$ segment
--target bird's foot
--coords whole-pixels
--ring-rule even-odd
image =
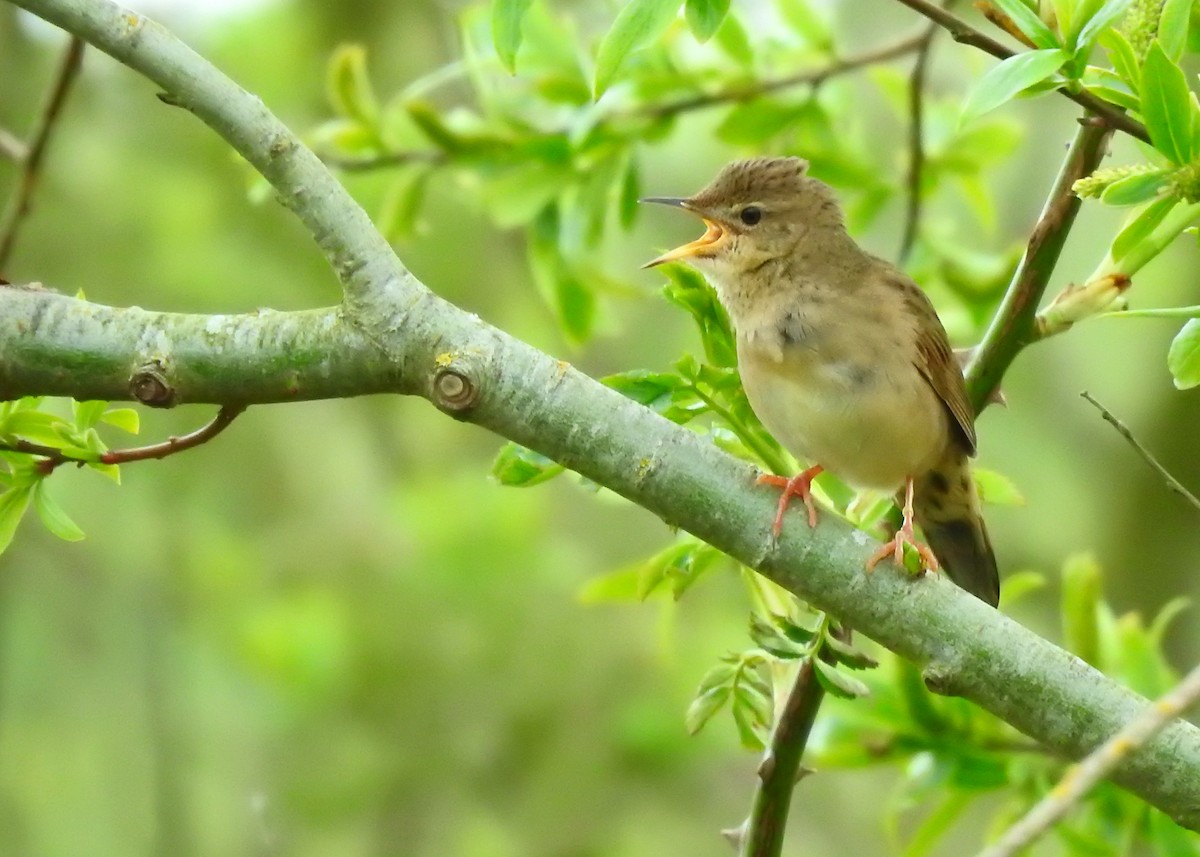
[[[757,479],[757,484],[781,488],[782,492],[778,504],[772,530],[774,536],[777,540],[781,534],[784,515],[792,497],[800,497],[807,509],[809,526],[814,529],[817,524],[817,512],[811,492],[811,484],[814,478],[823,471],[823,466],[815,465],[790,478],[769,474],[760,474]]]
[[[867,572],[872,571],[877,563],[889,555],[893,555],[895,563],[900,567],[904,568],[904,545],[909,545],[917,552],[921,567],[932,572],[937,572],[939,568],[938,560],[928,546],[916,539],[913,527],[914,516],[913,509],[914,482],[910,477],[906,482],[905,499],[902,509],[903,522],[890,541],[886,543],[870,557],[866,563]]]
[[[932,572],[938,572],[939,564],[935,556],[929,547],[915,537],[911,521],[906,521],[904,525],[897,531],[891,540],[880,547],[866,562],[867,572],[872,571],[877,564],[891,553],[896,564],[903,569],[904,546],[909,545],[916,551],[922,568]]]

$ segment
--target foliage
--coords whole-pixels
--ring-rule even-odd
[[[982,249],[966,237],[995,227],[994,171],[1011,157],[1025,132],[1001,112],[1017,96],[1052,97],[1056,89],[1091,93],[1143,122],[1150,139],[1140,163],[1105,168],[1076,185],[1076,193],[1110,206],[1137,206],[1109,243],[1092,279],[1051,306],[1046,328],[1055,331],[1119,305],[1120,294],[1086,287],[1133,276],[1200,219],[1200,108],[1181,63],[1188,46],[1189,3],[996,0],[991,6],[1029,46],[995,65],[964,92],[925,99],[924,171],[914,188],[903,163],[870,143],[879,132],[857,116],[864,92],[888,105],[892,130],[907,119],[911,96],[907,77],[876,63],[861,81],[807,76],[845,58],[823,6],[803,0],[784,0],[756,9],[722,0],[629,0],[598,33],[549,2],[495,0],[466,8],[461,19],[462,62],[385,98],[375,91],[366,50],[345,44],[328,61],[327,96],[333,116],[309,132],[310,143],[334,167],[374,175],[385,186],[377,212],[380,229],[397,241],[419,229],[428,185],[441,173],[455,173],[497,228],[521,230],[532,278],[570,343],[584,344],[595,334],[605,301],[631,290],[607,265],[613,243],[637,221],[646,150],[678,133],[685,114],[718,111],[715,136],[732,151],[796,152],[810,160],[812,173],[841,189],[854,230],[865,230],[912,194],[921,202],[955,202],[921,221],[908,268],[933,296],[954,334],[974,338],[994,312],[1016,261],[1012,248]],[[760,750],[768,741],[796,665],[810,662],[830,700],[809,748],[822,767],[902,766],[887,821],[898,832],[901,815],[926,811],[904,846],[905,854],[926,854],[979,794],[1003,793],[997,827],[1036,800],[1062,771],[1063,763],[1027,746],[1004,724],[962,701],[930,696],[913,667],[886,653],[845,643],[835,622],[737,567],[753,605],[749,648],[727,655],[705,675],[684,719],[693,732],[727,709],[742,745]],[[631,368],[604,379],[610,387],[766,470],[786,475],[796,465],[760,425],[741,390],[729,320],[697,273],[671,265],[661,296],[695,323],[699,347],[664,369]],[[63,539],[81,538],[81,531],[47,493],[45,459],[21,449],[24,442],[57,449],[116,479],[95,426],[101,421],[136,432],[136,415],[100,402],[74,403],[72,419],[54,415],[53,404],[28,398],[0,408],[0,552],[31,502],[48,529]],[[1161,693],[1175,678],[1162,653],[1163,636],[1182,602],[1172,602],[1148,625],[1135,615],[1116,616],[1101,598],[1099,565],[1082,555],[1063,566],[1062,639],[1080,657],[1145,694]],[[1168,821],[1113,787],[1104,786],[1058,830],[1066,854],[1121,854],[1111,832],[1151,842],[1162,854],[1197,854],[1196,844]],[[643,600],[665,594],[677,599],[730,563],[709,545],[683,535],[652,555],[587,583],[583,595],[590,601]],[[492,473],[504,485],[537,486],[565,472],[561,465],[511,443],[500,451]],[[872,532],[886,515],[887,503],[864,500],[831,476],[822,476],[817,495],[837,514]],[[1171,345],[1167,367],[1180,388],[1200,384],[1200,329],[1193,317]],[[985,502],[1019,503],[1022,494],[1009,477],[981,468],[977,476]],[[1013,575],[1005,582],[1004,607],[1041,584],[1035,575]],[[454,104],[433,96],[448,78],[470,94]],[[770,76],[779,68],[795,69],[796,82]]]

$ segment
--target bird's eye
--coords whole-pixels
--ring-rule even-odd
[[[739,216],[741,220],[745,225],[752,226],[760,222],[762,218],[762,211],[759,207],[751,205],[742,209]]]

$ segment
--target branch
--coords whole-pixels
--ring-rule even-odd
[[[777,78],[763,80],[747,86],[734,87],[659,105],[645,105],[615,116],[622,117],[647,116],[654,117],[667,117],[690,111],[729,103],[742,102],[776,91],[801,85],[817,86],[834,77],[903,56],[919,49],[926,38],[923,34],[918,34],[838,60],[818,69],[801,72]]]
[[[21,172],[9,204],[0,220],[0,271],[4,267],[11,253],[21,222],[30,210],[32,197],[37,181],[39,171],[52,132],[73,82],[79,70],[85,42],[77,36],[72,36],[60,62],[50,89],[32,133],[32,137],[21,158]]]
[[[980,853],[979,857],[1012,857],[1022,851],[1060,819],[1094,787],[1125,759],[1135,752],[1200,699],[1200,666],[1197,666],[1173,689],[1154,703],[1144,708],[1135,718],[1077,765],[1072,767],[1049,793],[995,843]]]
[[[910,75],[909,86],[909,158],[907,183],[908,193],[905,220],[898,260],[902,263],[908,258],[918,235],[921,214],[923,173],[925,161],[923,137],[924,90],[929,59],[933,40],[938,30],[936,23],[930,25],[922,37],[917,48],[917,58]]]
[[[1111,130],[1084,121],[1079,128],[1004,298],[984,337],[965,370],[968,392],[976,412],[980,411],[999,388],[1000,380],[1019,352],[1038,337],[1036,322],[1037,309],[1082,202],[1072,191],[1073,182],[1094,172],[1105,152]]]
[[[777,857],[781,854],[794,787],[809,771],[801,765],[812,728],[826,693],[817,677],[814,657],[834,663],[823,640],[817,651],[802,661],[792,686],[777,719],[766,753],[758,770],[758,783],[753,800],[750,815],[741,828],[731,832],[731,837],[739,843],[739,857]],[[850,631],[832,627],[828,632],[848,642]],[[828,617],[823,617],[821,623],[828,623]]]
[[[1001,60],[1014,56],[1015,52],[976,29],[948,11],[927,0],[898,0],[904,5],[925,16],[949,32],[955,41],[981,50]],[[1119,108],[1085,91],[1073,92],[1064,86],[1055,90],[1083,107],[1110,128],[1122,131],[1150,145],[1150,137],[1144,125],[1129,117]]]
[[[690,97],[662,104],[650,104],[611,113],[602,120],[606,122],[642,118],[665,118],[696,110],[750,100],[775,91],[802,85],[817,86],[831,78],[905,55],[919,49],[926,35],[918,34],[838,60],[820,68]],[[392,152],[364,158],[349,158],[327,155],[322,159],[332,167],[349,171],[364,171],[402,166],[414,163],[444,164],[454,158],[449,152],[418,149]],[[548,137],[569,134],[569,129],[546,132]]]
[[[1144,699],[939,577],[911,578],[899,572],[866,574],[861,570],[875,543],[831,514],[814,529],[789,527],[777,543],[769,536],[775,497],[754,487],[755,470],[709,442],[435,296],[405,269],[365,214],[311,152],[254,96],[237,86],[161,27],[104,0],[15,0],[16,4],[78,35],[151,79],[213,128],[273,183],[280,198],[309,228],[343,285],[347,300],[341,309],[214,318],[223,348],[211,342],[196,317],[99,308],[54,295],[0,287],[0,382],[5,396],[39,393],[71,394],[74,371],[96,380],[88,365],[95,356],[115,376],[118,352],[125,352],[125,375],[152,349],[167,362],[181,347],[189,371],[175,378],[180,399],[248,404],[285,399],[294,337],[302,347],[300,370],[311,394],[320,387],[330,396],[390,389],[423,395],[449,415],[476,423],[548,456],[625,497],[757,570],[801,598],[923,667],[926,683],[940,692],[965,696],[1058,753],[1077,759],[1112,734],[1146,704]],[[1200,729],[1178,720],[1115,770],[1114,779],[1186,826],[1200,829]],[[328,381],[310,346],[342,340],[359,349],[357,355],[320,354],[344,385]],[[43,315],[51,308],[74,317],[87,336],[67,337]],[[89,317],[103,312],[120,314],[126,324],[108,332]],[[181,326],[188,335],[180,343],[159,334],[156,324]],[[20,325],[45,326],[59,335],[51,344]],[[232,318],[253,341],[248,345],[224,330]],[[232,393],[217,382],[226,371],[243,386]],[[252,367],[271,375],[269,384],[254,381]],[[140,312],[141,329],[128,324]]]
[[[1099,402],[1088,391],[1083,391],[1080,395],[1099,410],[1104,420],[1110,423],[1128,442],[1143,460],[1162,477],[1170,490],[1178,494],[1194,508],[1200,511],[1200,500],[1172,475],[1136,438],[1128,427]]]
[[[24,453],[43,457],[36,467],[47,476],[60,466],[70,463],[80,465],[91,463],[118,465],[138,461],[163,458],[201,445],[216,437],[246,409],[242,405],[228,405],[222,407],[211,421],[200,428],[183,436],[173,436],[160,443],[120,450],[109,450],[92,459],[77,458],[64,453],[62,449],[21,440],[10,443],[0,443],[0,450]]]

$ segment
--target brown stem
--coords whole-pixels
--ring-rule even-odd
[[[909,135],[908,140],[909,158],[907,182],[908,194],[904,227],[898,258],[902,264],[908,257],[915,243],[919,231],[922,203],[922,185],[925,160],[923,130],[924,90],[933,39],[938,31],[938,25],[933,22],[925,32],[917,49],[917,58],[910,75],[909,86]]]
[[[21,160],[21,172],[11,199],[0,221],[0,270],[4,267],[12,251],[21,222],[30,211],[33,192],[36,186],[39,172],[52,131],[64,105],[68,93],[80,67],[85,42],[77,36],[72,36],[58,67],[54,80],[42,107],[30,141]]]
[[[898,0],[903,4],[933,21],[949,32],[955,41],[974,47],[1003,60],[1015,55],[1014,51],[974,28],[948,11],[927,0]],[[1072,92],[1064,86],[1055,90],[1085,108],[1113,129],[1120,130],[1148,144],[1151,140],[1145,126],[1125,114],[1122,110],[1087,92]]]
[[[1080,126],[1006,293],[997,312],[965,371],[968,392],[977,413],[992,399],[1001,379],[1016,356],[1025,346],[1036,339],[1035,318],[1038,306],[1082,202],[1072,191],[1073,182],[1092,173],[1098,166],[1106,150],[1111,129],[1085,121]]]
[[[825,690],[817,678],[814,658],[818,657],[830,663],[834,662],[823,643],[817,652],[803,661],[775,725],[766,753],[758,771],[758,783],[753,800],[750,815],[742,829],[737,832],[740,857],[780,857],[794,786],[806,773],[801,764],[811,730],[825,695]],[[829,631],[848,641],[849,630],[837,629]]]
[[[47,475],[61,465],[97,463],[104,464],[121,464],[150,459],[160,459],[202,445],[215,437],[231,424],[245,409],[245,405],[227,405],[222,407],[211,421],[195,431],[182,436],[173,436],[160,443],[120,450],[110,450],[93,459],[84,459],[67,455],[61,449],[19,439],[9,443],[0,443],[0,450],[35,455],[45,459],[37,464],[40,471]]]

